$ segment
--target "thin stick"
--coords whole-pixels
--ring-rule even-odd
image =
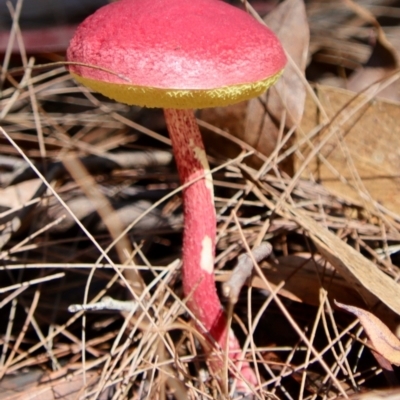
[[[236,304],[238,300],[240,292],[245,283],[252,273],[254,265],[253,262],[254,258],[258,263],[269,256],[272,252],[272,247],[270,243],[266,242],[262,242],[259,246],[252,250],[253,259],[246,253],[239,256],[236,266],[235,266],[229,279],[222,286],[222,292],[224,296],[228,298],[231,304]]]

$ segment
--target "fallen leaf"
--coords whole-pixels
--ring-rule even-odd
[[[400,365],[400,341],[381,320],[371,313],[360,308],[343,304],[335,301],[336,306],[345,310],[354,315],[358,318],[375,350],[387,360],[391,363],[398,366]]]
[[[400,285],[384,273],[373,263],[352,247],[347,244],[321,224],[318,223],[301,211],[287,205],[289,211],[293,216],[295,220],[309,235],[320,253],[328,262],[334,266],[345,279],[353,285],[354,289],[358,291],[368,306],[374,305],[379,299],[391,309],[398,314],[400,314]]]
[[[273,291],[280,287],[278,294],[291,300],[315,306],[320,306],[320,288],[323,287],[327,292],[328,299],[332,301],[335,299],[342,303],[349,303],[361,307],[365,307],[366,303],[357,291],[359,284],[355,285],[347,281],[342,274],[335,273],[334,267],[322,257],[318,255],[289,255],[285,256],[277,257],[276,262],[266,261],[260,263],[261,270]],[[377,316],[380,318],[393,330],[397,329],[400,323],[400,317],[389,308],[382,306],[377,309]],[[255,273],[251,279],[246,282],[248,286],[268,291],[269,289],[262,278]],[[231,277],[231,271],[220,271],[216,276],[217,282],[225,282]],[[375,296],[371,300],[376,301]]]
[[[280,200],[278,205],[271,200],[257,187],[253,187],[253,193],[268,207],[275,210],[276,214],[294,222],[307,233],[317,248],[319,252],[358,292],[368,306],[375,305],[379,299],[388,307],[397,314],[400,315],[400,285],[383,272],[372,262],[355,249],[342,240],[321,223],[316,221],[307,215],[305,211],[299,209],[285,201]],[[246,174],[247,178],[253,182],[258,182],[252,175],[249,168],[241,165],[242,173]],[[267,186],[265,189],[268,194]]]
[[[263,273],[271,287],[273,291],[284,282],[284,286],[279,290],[279,294],[291,300],[317,306],[320,304],[320,298],[321,276],[324,276],[326,280],[326,287],[324,287],[328,292],[328,297],[332,299],[336,298],[343,302],[351,302],[360,305],[365,305],[361,298],[351,285],[338,274],[334,274],[334,269],[320,257],[311,258],[311,255],[307,258],[294,255],[277,257],[276,262],[263,261],[260,265]],[[263,279],[256,274],[254,274],[251,279],[246,282],[249,286],[265,290],[269,290]],[[216,277],[216,281],[225,282],[231,277],[231,271],[221,271]],[[319,274],[315,272],[319,270]]]
[[[366,8],[358,4],[351,0],[345,0],[345,3],[364,20],[374,26],[376,34],[375,41],[376,42],[372,52],[367,62],[350,77],[347,82],[347,88],[352,91],[359,92],[376,82],[387,77],[397,69],[399,64],[396,50],[388,40],[381,26],[372,13]],[[400,95],[399,88],[400,82],[394,84],[389,86],[379,93],[379,97],[395,101],[400,101]]]
[[[373,199],[394,212],[400,213],[400,177],[399,173],[400,155],[400,126],[398,122],[398,116],[400,112],[400,104],[355,93],[347,90],[321,85],[317,85],[314,90],[329,119],[329,125],[309,141],[315,146],[334,130],[338,132],[332,135],[316,156],[312,158],[302,176],[308,179],[311,175],[326,187],[343,198],[349,199],[367,207],[366,196],[370,195]],[[301,125],[297,132],[298,144],[309,133],[322,122],[319,110],[313,99],[309,96],[306,101],[305,113]],[[307,145],[300,145],[300,151],[303,157],[308,157],[312,149]],[[296,171],[302,166],[305,158],[296,158]],[[362,186],[358,180],[357,175],[361,178]]]
[[[375,390],[370,390],[369,389],[367,393],[360,393],[350,397],[350,400],[398,400],[400,397],[400,389],[396,388],[398,389]]]
[[[335,273],[334,268],[321,257],[317,256],[307,259],[300,256],[290,255],[277,258],[277,264],[264,261],[262,264],[262,271],[272,286],[277,287],[281,282],[285,282],[281,294],[293,300],[300,301],[317,307],[320,303],[320,290],[321,286],[328,291],[328,298],[332,299],[336,298],[344,302],[351,302],[361,306],[365,304],[352,285],[347,282],[341,275]],[[252,280],[251,284],[256,287],[261,287],[266,290],[264,282],[259,276],[255,275]]]

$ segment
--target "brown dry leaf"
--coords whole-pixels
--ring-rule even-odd
[[[349,302],[357,304],[361,306],[365,304],[351,285],[338,274],[334,274],[334,269],[320,257],[310,258],[307,259],[303,257],[294,255],[287,255],[289,256],[278,257],[276,264],[265,262],[262,263],[262,271],[273,288],[278,286],[281,282],[285,282],[285,286],[281,289],[280,294],[293,300],[298,301],[317,306],[320,304],[320,290],[321,284],[328,292],[328,297],[332,299],[337,298],[344,302]],[[252,280],[251,284],[256,287],[267,289],[264,282],[259,276],[255,275]],[[325,277],[325,282],[320,281],[321,277]]]
[[[316,246],[318,251],[353,287],[360,295],[368,306],[374,306],[379,300],[398,315],[400,315],[400,285],[383,272],[371,261],[365,257],[358,251],[346,243],[332,232],[320,222],[319,223],[309,216],[302,210],[297,208],[286,202],[281,201],[278,206],[268,199],[258,188],[254,188],[253,192],[264,204],[272,209],[279,215],[293,221],[307,233]]]
[[[369,389],[367,393],[360,393],[350,397],[350,400],[398,400],[400,397],[400,389],[396,388],[398,389],[375,390],[370,390]]]
[[[279,294],[291,300],[317,306],[320,304],[320,296],[319,289],[321,285],[316,269],[319,271],[320,276],[324,275],[327,281],[326,289],[329,289],[328,296],[332,299],[338,299],[343,302],[349,302],[357,304],[361,306],[365,304],[353,287],[338,274],[333,274],[333,268],[328,265],[322,265],[325,260],[318,260],[318,256],[313,259],[308,255],[308,258],[296,255],[289,255],[276,258],[276,263],[264,261],[260,264],[262,271],[271,287],[274,291],[283,281],[286,284],[279,290]],[[248,284],[259,289],[269,290],[262,278],[254,274]],[[232,271],[225,271],[216,276],[216,281],[225,282],[230,276]],[[330,270],[328,273],[326,269]]]
[[[372,344],[376,351],[391,363],[395,365],[400,365],[400,341],[381,320],[371,313],[362,309],[337,302],[334,302],[337,306],[355,315],[359,320]]]
[[[264,18],[265,23],[274,31],[281,41],[287,53],[292,58],[288,62],[283,75],[275,85],[266,93],[258,98],[252,100],[248,103],[244,135],[242,139],[265,155],[271,154],[277,144],[282,116],[286,113],[285,125],[286,131],[300,123],[304,110],[304,104],[306,96],[306,90],[303,80],[299,77],[298,70],[304,75],[307,58],[310,36],[308,23],[303,0],[286,0]],[[288,173],[293,173],[291,161],[284,163],[283,167]]]
[[[308,178],[310,173],[324,185],[341,196],[350,199],[359,203],[364,201],[360,194],[367,191],[373,199],[393,211],[400,213],[400,177],[399,173],[400,157],[400,126],[398,122],[398,118],[400,111],[400,104],[374,98],[371,99],[364,95],[358,95],[347,90],[318,85],[316,89],[316,93],[330,120],[329,129],[324,130],[311,140],[315,146],[328,134],[334,130],[340,132],[331,137],[320,151],[318,156],[314,157],[308,166],[304,176]],[[314,100],[308,97],[301,127],[297,132],[297,137],[299,141],[303,139],[305,135],[321,123],[320,114]],[[304,158],[312,151],[306,145],[300,148]],[[296,170],[300,167],[305,159],[297,159]],[[321,161],[321,155],[329,162],[330,166]],[[361,178],[362,184],[357,180],[357,174]],[[333,173],[332,166],[338,173]],[[369,202],[365,202],[364,206],[368,206]]]
[[[347,244],[321,224],[319,224],[300,210],[295,209],[287,204],[287,209],[293,216],[295,220],[310,236],[317,248],[324,258],[338,270],[341,275],[346,278],[360,294],[368,306],[373,306],[379,299],[397,314],[400,314],[400,285],[379,269],[373,262],[369,260],[356,250]]]
[[[321,285],[327,292],[327,296],[330,301],[336,300],[342,303],[349,303],[361,307],[365,307],[365,303],[357,291],[353,284],[344,279],[342,275],[334,273],[334,268],[321,257],[316,254],[312,259],[310,255],[289,255],[276,258],[277,263],[264,261],[259,265],[271,288],[275,291],[279,286],[278,294],[291,300],[315,306],[320,306],[320,291]],[[386,322],[391,329],[397,329],[400,322],[400,318],[391,310],[385,307],[379,307],[376,312],[379,317]],[[264,279],[254,273],[251,280],[246,283],[252,287],[269,291]],[[216,277],[217,282],[226,282],[231,275],[231,271],[221,271]],[[284,287],[280,286],[284,282]]]
[[[347,89],[356,92],[360,92],[365,89],[370,85],[387,77],[398,68],[398,63],[394,51],[386,46],[377,36],[376,43],[369,59],[366,64],[354,73],[347,82]],[[398,81],[380,92],[378,96],[380,98],[393,101],[400,101],[400,82]]]
[[[365,8],[351,0],[346,0],[347,5],[363,19],[373,25],[376,31],[376,43],[368,60],[365,65],[353,74],[347,82],[347,88],[352,91],[359,92],[376,82],[387,77],[399,67],[399,64],[396,50],[388,40],[381,26],[371,12]],[[400,101],[400,85],[398,81],[397,83],[389,86],[379,93],[379,97],[395,101]]]

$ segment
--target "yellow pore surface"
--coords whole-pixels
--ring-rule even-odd
[[[130,84],[121,84],[95,80],[72,73],[72,75],[77,81],[93,90],[119,102],[132,105],[155,108],[170,108],[181,109],[204,108],[224,106],[253,98],[259,96],[277,81],[283,71],[281,71],[276,74],[263,80],[252,83],[248,83],[222,87],[221,88],[201,90],[197,89],[190,90],[174,89],[165,89],[150,87],[137,86]]]

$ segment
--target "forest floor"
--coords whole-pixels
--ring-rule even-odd
[[[248,1],[247,11],[268,24],[278,35],[291,58],[282,78],[265,96],[227,108],[200,110],[197,115],[213,174],[218,225],[215,275],[220,296],[247,359],[255,370],[260,385],[251,389],[255,399],[400,399],[400,343],[395,335],[400,334],[400,171],[400,2],[387,0],[349,1],[288,0],[282,1]],[[14,15],[14,24],[0,33],[1,70],[0,83],[0,399],[206,399],[239,398],[232,376],[228,382],[210,375],[182,292],[180,256],[183,221],[180,187],[162,111],[127,106],[113,102],[75,83],[62,64],[73,25],[52,26],[45,20],[32,29],[19,22],[19,6],[29,7],[29,1],[18,1],[1,12]],[[273,247],[255,266],[236,303],[221,293],[221,285],[227,282],[244,254],[251,260],[251,252],[268,244]],[[139,273],[146,289],[136,294],[131,288]],[[38,30],[47,35],[39,45],[35,38]],[[50,34],[59,31],[58,41]]]

